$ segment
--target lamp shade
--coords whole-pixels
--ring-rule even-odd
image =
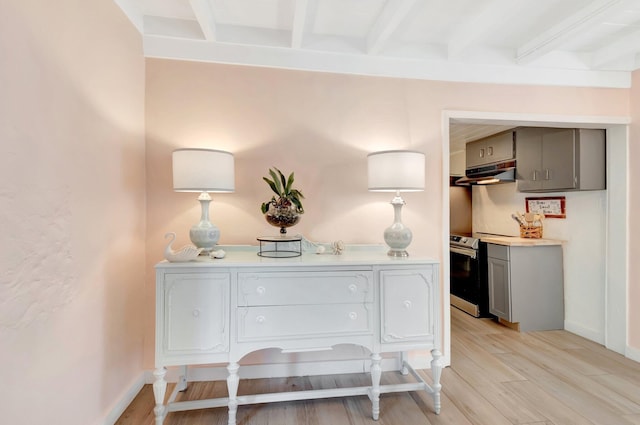
[[[413,151],[390,150],[372,153],[368,155],[368,189],[371,191],[384,191],[397,192],[420,191],[424,190],[425,184],[425,157],[424,153]]]
[[[233,154],[225,151],[209,149],[188,148],[175,150],[172,155],[173,175],[173,187],[175,191],[192,192],[233,192],[235,188],[234,163],[234,159]]]

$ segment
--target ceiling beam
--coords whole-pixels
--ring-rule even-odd
[[[604,20],[608,11],[623,4],[623,0],[595,0],[588,5],[580,9],[557,24],[526,42],[516,49],[516,61],[520,64],[526,64],[554,50],[569,39],[582,31],[588,31],[591,26]]]
[[[189,0],[190,5],[202,30],[204,36],[207,41],[216,41],[216,25],[212,7],[208,0]]]
[[[597,69],[614,61],[627,57],[634,59],[636,54],[640,49],[640,30],[637,30],[601,48],[593,53],[593,57],[591,62],[592,68]]]
[[[508,65],[485,65],[448,61],[441,59],[420,60],[413,58],[393,58],[377,55],[356,55],[325,51],[304,49],[296,50],[289,47],[266,47],[251,45],[216,42],[212,43],[172,37],[146,35],[142,38],[145,57],[162,58],[266,67],[358,75],[383,76],[387,77],[447,81],[487,83],[583,87],[629,88],[631,84],[631,74],[627,72],[599,70],[578,70],[522,67],[514,64]]]
[[[302,46],[302,42],[304,37],[307,20],[308,4],[308,0],[295,0],[295,10],[293,19],[292,30],[292,34],[291,47],[295,49],[300,49]]]
[[[120,7],[132,23],[141,34],[144,34],[144,18],[142,13],[139,7],[139,3],[132,0],[114,0],[116,4]]]
[[[522,4],[521,0],[493,0],[478,14],[475,15],[466,22],[459,26],[460,28],[453,36],[449,42],[447,48],[448,57],[452,58],[460,56],[464,51],[485,35],[494,29],[517,12]]]
[[[397,29],[402,22],[413,8],[418,0],[389,0],[385,5],[377,20],[372,26],[367,38],[367,53],[371,55],[375,55],[379,53],[385,44]]]

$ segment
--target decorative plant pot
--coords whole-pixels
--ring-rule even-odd
[[[272,206],[265,214],[265,218],[270,225],[280,228],[280,233],[286,236],[287,228],[293,226],[299,222],[300,218],[300,213],[297,211],[295,206]]]

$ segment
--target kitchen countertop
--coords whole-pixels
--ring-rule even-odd
[[[501,245],[512,246],[541,246],[558,245],[562,245],[564,241],[560,240],[548,239],[541,238],[541,239],[530,238],[512,237],[507,236],[487,235],[480,236],[480,241],[483,242]]]

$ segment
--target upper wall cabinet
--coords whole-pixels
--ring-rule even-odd
[[[507,132],[501,133],[479,140],[472,142],[466,143],[466,169],[507,160],[513,159],[514,146],[512,130]]]
[[[585,190],[601,190],[606,189],[606,160],[605,131],[596,129],[523,128],[517,128],[516,133],[516,176],[519,192],[543,192]]]

